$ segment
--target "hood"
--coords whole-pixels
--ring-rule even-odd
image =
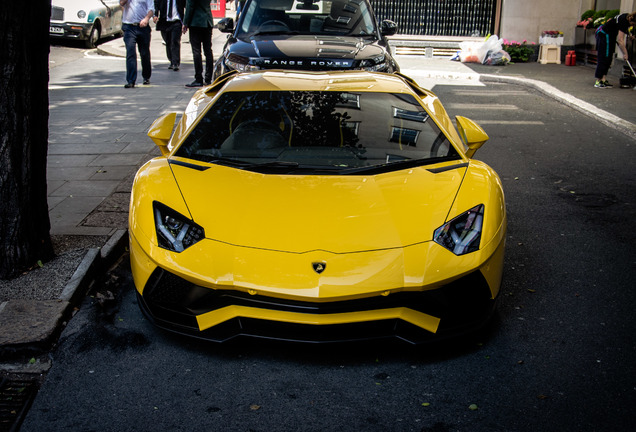
[[[351,67],[358,61],[383,55],[384,51],[382,47],[377,44],[377,40],[356,37],[316,36],[298,35],[294,36],[284,35],[254,37],[247,40],[239,40],[232,45],[231,52],[242,57],[254,59],[254,64],[267,68],[283,67],[288,68],[296,66],[306,68],[314,66],[323,68],[330,65],[335,68],[341,69]]]
[[[435,173],[423,167],[369,176],[267,175],[217,165],[203,171],[171,163],[175,178],[195,222],[204,227],[207,238],[240,246],[298,253],[320,250],[336,253],[345,253],[396,248],[431,240],[434,230],[443,224],[467,169],[461,168]]]

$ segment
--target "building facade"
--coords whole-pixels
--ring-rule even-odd
[[[371,0],[372,6],[380,19],[391,19],[399,24],[401,34],[424,36],[449,36],[458,37],[485,36],[489,34],[496,34],[502,38],[519,41],[538,42],[543,31],[562,31],[564,36],[564,45],[572,46],[576,44],[576,25],[584,11],[591,9],[606,10],[618,9],[622,12],[633,12],[636,8],[636,0],[537,0],[533,1],[521,0]]]

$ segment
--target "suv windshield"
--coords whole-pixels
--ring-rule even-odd
[[[238,37],[253,36],[261,34],[284,34],[288,33],[301,34],[317,34],[341,36],[357,36],[376,35],[376,28],[374,20],[366,0],[253,0],[242,14],[242,20],[239,26]]]
[[[254,92],[225,92],[202,118],[176,152],[176,156],[264,172],[272,170],[300,173],[322,172],[343,174],[373,171],[386,171],[459,158],[458,153],[428,114],[412,95],[387,93],[328,91],[254,91]]]

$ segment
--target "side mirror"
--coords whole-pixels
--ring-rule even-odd
[[[148,135],[160,149],[162,155],[165,156],[169,153],[168,144],[172,135],[176,119],[177,113],[173,112],[164,115],[155,120],[148,131]]]
[[[221,19],[217,24],[217,29],[223,33],[232,33],[234,30],[234,22],[233,18],[226,17],[226,18]]]
[[[398,30],[398,24],[390,20],[384,20],[381,22],[381,26],[380,31],[382,36],[391,36],[395,34]]]
[[[485,132],[476,122],[465,117],[460,116],[456,116],[456,121],[459,134],[463,142],[469,148],[465,155],[469,158],[472,158],[477,150],[487,141],[489,140],[489,136]]]

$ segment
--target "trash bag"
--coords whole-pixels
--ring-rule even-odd
[[[503,48],[502,41],[495,35],[491,35],[482,42],[475,42],[469,41],[460,43],[460,61],[464,63],[474,62],[483,64],[489,52],[500,52]]]
[[[503,50],[495,51],[489,51],[486,56],[483,62],[484,65],[490,65],[495,66],[500,65],[504,65],[508,64],[511,60],[510,54]]]

